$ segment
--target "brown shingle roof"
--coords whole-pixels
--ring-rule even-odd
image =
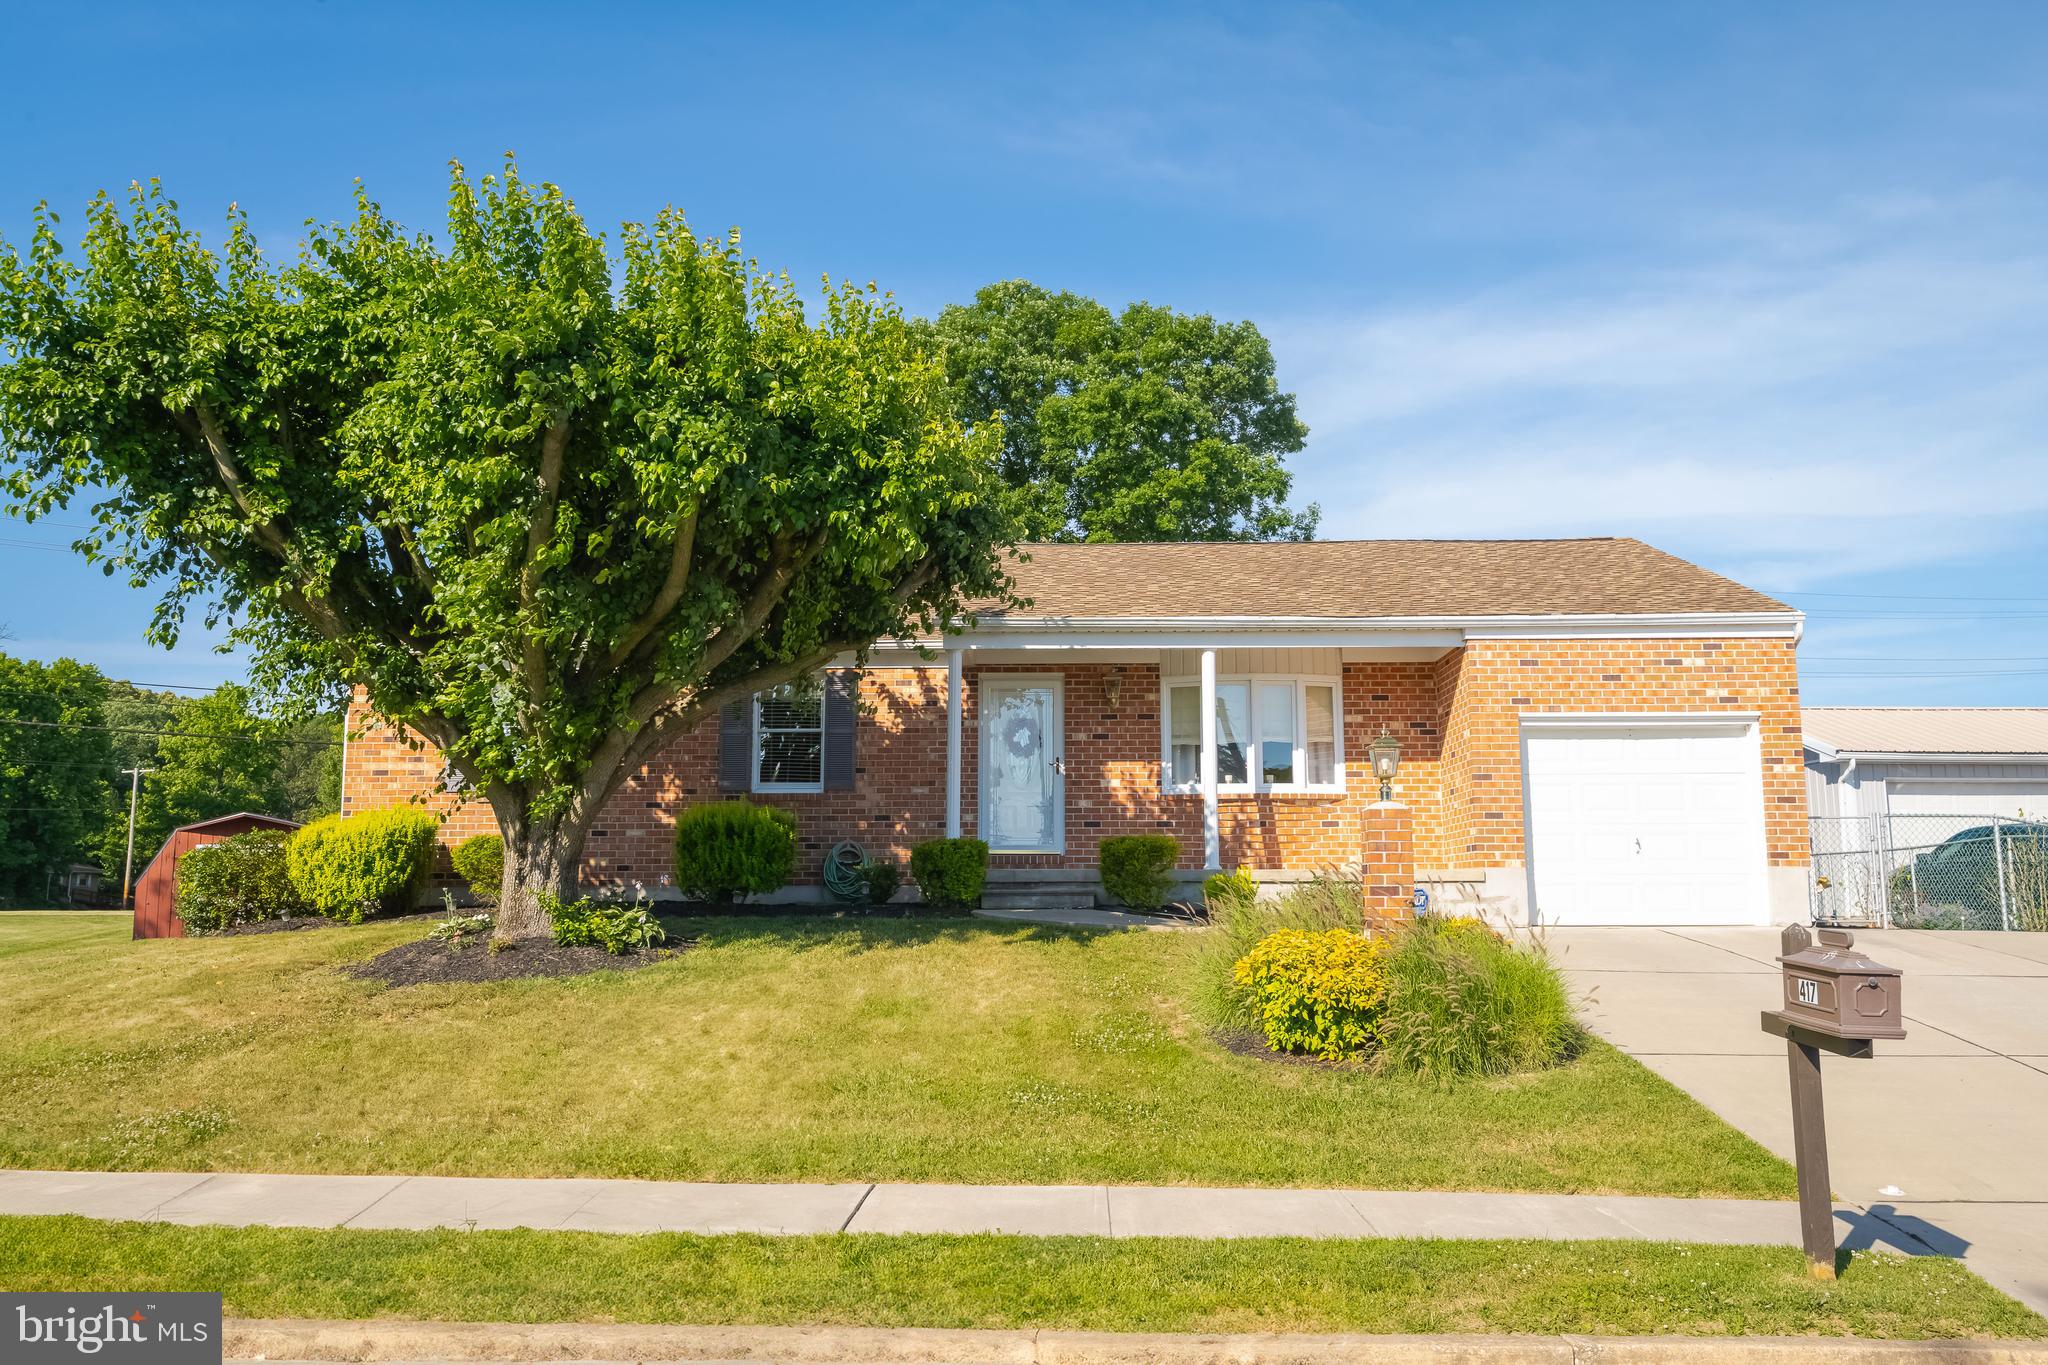
[[[1252,543],[1050,544],[1021,547],[1026,558],[1011,565],[1019,593],[1033,603],[1015,616],[1093,618],[1234,617],[1355,618],[1693,612],[1790,611],[1783,603],[1632,538],[1489,541],[1401,540]]]
[[[1802,713],[1806,737],[1841,753],[1919,753],[2048,754],[2048,708],[1964,708],[1807,707]]]

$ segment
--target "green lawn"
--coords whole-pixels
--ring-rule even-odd
[[[566,980],[383,990],[337,970],[425,931],[419,921],[222,939],[129,942],[126,918],[108,914],[0,913],[0,992],[9,1016],[0,1053],[0,1166],[641,1177],[722,1180],[1186,1183],[1791,1196],[1791,1170],[1635,1062],[1601,1045],[1558,1071],[1438,1089],[1419,1082],[1276,1063],[1227,1053],[1190,1019],[1183,1004],[1184,946],[1178,935],[1052,930],[986,922],[747,917],[671,924],[704,946],[652,968]]]
[[[1865,1254],[1849,1259],[1834,1284],[1809,1279],[1797,1249],[1659,1244],[1268,1239],[1227,1240],[841,1235],[803,1237],[624,1235],[524,1231],[406,1232],[187,1227],[63,1218],[0,1218],[0,1257],[10,1290],[223,1290],[231,1316],[550,1322],[597,1321],[1086,1329],[1129,1331],[1352,1331],[1382,1333],[1843,1334],[1871,1337],[2048,1336],[2048,1324],[1951,1261]]]

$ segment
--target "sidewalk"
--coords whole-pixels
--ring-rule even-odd
[[[101,1219],[223,1225],[382,1229],[553,1229],[616,1233],[678,1232],[789,1235],[839,1232],[1206,1237],[1300,1236],[1326,1238],[1407,1237],[1655,1240],[1729,1244],[1797,1244],[1797,1209],[1793,1202],[1447,1192],[1103,1186],[980,1186],[893,1184],[721,1184],[619,1180],[195,1173],[0,1171],[0,1214],[72,1214]],[[1925,1244],[1881,1220],[1846,1205],[1836,1212],[1841,1243],[1852,1250],[1881,1244],[1911,1254],[1929,1254]]]

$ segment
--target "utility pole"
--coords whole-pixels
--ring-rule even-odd
[[[123,890],[121,903],[124,908],[129,905],[132,874],[135,828],[140,777],[155,770],[145,770],[138,767],[120,771],[131,776],[131,797],[124,864]]]

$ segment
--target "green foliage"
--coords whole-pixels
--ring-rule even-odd
[[[910,863],[911,874],[926,902],[936,907],[955,908],[978,905],[985,885],[988,863],[988,846],[984,841],[974,838],[936,838],[913,847]]]
[[[787,884],[794,871],[796,852],[796,823],[794,815],[780,807],[755,805],[743,799],[698,805],[685,811],[677,818],[675,834],[675,872],[677,885],[686,896],[723,905],[745,895],[770,893]]]
[[[1563,978],[1541,947],[1515,946],[1476,920],[1428,915],[1393,934],[1384,964],[1389,982],[1387,1006],[1379,1028],[1380,1066],[1442,1082],[1462,1077],[1502,1074],[1554,1066],[1581,1047],[1582,1037]]]
[[[376,712],[432,741],[566,887],[572,882],[584,831],[566,812],[594,809],[653,753],[733,700],[800,676],[880,638],[925,635],[1009,587],[997,549],[1011,528],[994,473],[999,423],[961,424],[945,374],[893,302],[872,287],[827,287],[814,321],[797,286],[743,256],[737,234],[699,240],[675,209],[620,229],[613,254],[557,186],[530,184],[511,166],[478,181],[453,168],[445,236],[407,232],[359,190],[352,222],[309,229],[296,259],[264,255],[239,209],[210,248],[156,184],[92,200],[77,254],[68,254],[44,206],[25,245],[0,244],[0,485],[31,520],[88,500],[97,523],[78,543],[141,582],[167,583],[148,636],[173,643],[192,607],[232,618],[261,685],[333,697],[338,682],[362,683]],[[536,907],[500,907],[500,933],[537,927]]]
[[[1313,536],[1318,510],[1290,511],[1284,505],[1291,483],[1282,458],[1303,448],[1307,429],[1297,418],[1293,396],[1278,390],[1270,345],[1251,322],[1228,323],[1138,302],[1117,315],[1093,300],[1015,280],[989,285],[968,305],[948,306],[932,326],[965,422],[979,430],[999,416],[1003,429],[1001,467],[1026,539],[1112,541],[1309,539]]]
[[[1229,872],[1211,874],[1203,883],[1204,901],[1213,915],[1221,902],[1234,900],[1247,902],[1257,899],[1258,882],[1248,869],[1240,867]]]
[[[1105,889],[1109,894],[1130,907],[1145,910],[1156,910],[1165,904],[1173,886],[1171,872],[1179,856],[1179,843],[1171,836],[1162,833],[1110,837],[1101,841],[1099,852],[1100,876]]]
[[[136,825],[137,864],[153,855],[174,828],[246,810],[309,822],[338,809],[341,722],[331,715],[297,719],[261,712],[250,688],[229,684],[201,697],[149,691],[115,683],[106,710],[121,768],[139,767],[149,770],[140,787]],[[115,775],[110,794],[112,814],[98,840],[98,859],[104,869],[118,874],[125,846],[128,779]]]
[[[1196,1014],[1211,1026],[1257,1032],[1262,1024],[1255,1008],[1234,982],[1235,967],[1261,940],[1277,930],[1292,929],[1312,932],[1334,929],[1356,931],[1363,923],[1362,891],[1357,881],[1329,875],[1292,888],[1283,896],[1270,900],[1231,896],[1209,900],[1210,925],[1175,938],[1184,957]]]
[[[452,869],[464,880],[474,898],[486,904],[496,904],[502,886],[504,863],[504,848],[502,836],[497,834],[481,834],[465,839],[451,850]]]
[[[108,732],[90,727],[105,725],[109,683],[95,668],[66,659],[47,664],[0,655],[0,718],[24,724],[0,724],[0,902],[42,899],[69,862],[88,859],[113,816],[108,783],[115,777],[115,752]]]
[[[450,897],[447,906],[447,916],[433,925],[428,936],[431,940],[443,943],[456,950],[462,950],[470,941],[490,934],[494,925],[494,918],[489,912],[462,913],[456,909]]]
[[[893,861],[882,859],[869,862],[862,870],[868,903],[877,906],[887,904],[895,895],[901,884],[901,867]]]
[[[643,903],[618,903],[589,898],[565,901],[544,893],[541,901],[550,921],[554,943],[566,947],[588,946],[601,948],[615,956],[650,948],[665,941],[666,935],[649,908]]]
[[[201,933],[224,930],[245,923],[294,917],[308,908],[292,883],[287,858],[288,833],[276,830],[256,830],[189,849],[179,857],[176,871],[175,910],[187,930]]]
[[[297,830],[286,847],[291,882],[308,905],[324,916],[358,924],[368,913],[409,911],[415,891],[423,885],[431,869],[439,822],[433,815],[413,806],[400,806],[348,816],[330,816]]]
[[[1233,970],[1233,983],[1245,996],[1270,1047],[1277,1051],[1304,1053],[1328,1060],[1355,1057],[1371,1045],[1387,990],[1385,945],[1354,929],[1280,929],[1261,939]]]

